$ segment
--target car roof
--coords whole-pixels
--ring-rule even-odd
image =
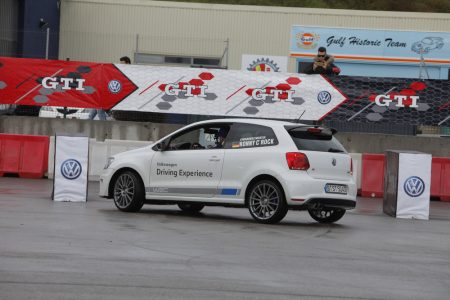
[[[242,118],[224,118],[222,119],[212,119],[204,121],[202,121],[190,124],[191,125],[198,125],[212,123],[244,123],[260,125],[271,126],[297,125],[305,125],[307,124],[289,122],[285,121],[277,120],[264,119]]]

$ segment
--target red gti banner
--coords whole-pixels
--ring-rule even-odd
[[[0,103],[4,104],[71,107],[88,108],[97,108],[110,109],[138,88],[113,64],[87,63],[85,62],[12,58],[0,57]]]

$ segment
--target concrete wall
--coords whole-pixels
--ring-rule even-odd
[[[57,119],[33,117],[5,116],[0,116],[0,133],[23,134],[44,135],[53,136],[56,132],[69,133],[82,133],[101,142],[107,139],[141,141],[155,141],[181,127],[183,125],[141,122],[109,121],[98,121],[67,119]],[[342,132],[337,134],[337,137],[349,152],[356,153],[383,153],[387,150],[414,150],[432,154],[433,156],[446,157],[450,157],[450,137],[407,136],[379,134],[357,133],[346,133]]]
[[[361,133],[337,133],[337,137],[347,150],[348,152],[359,153],[383,153],[387,150],[408,150],[424,152],[440,157],[450,157],[450,137],[411,136],[394,135]]]
[[[59,119],[32,117],[8,116],[0,116],[0,133],[43,135],[53,136],[56,132],[63,133],[81,133],[101,141],[106,139],[123,140],[148,141],[155,141],[181,127],[181,125],[140,122],[110,121],[97,121],[69,119]]]

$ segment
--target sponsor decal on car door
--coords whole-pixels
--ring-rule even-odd
[[[167,148],[156,153],[152,160],[150,175],[150,186],[147,188],[147,192],[154,195],[169,196],[194,197],[212,197],[218,193],[218,187],[222,172],[224,156],[223,144],[224,138],[229,130],[229,125],[206,125],[202,127],[189,129],[168,140]]]
[[[157,152],[152,160],[150,176],[150,187],[146,189],[148,193],[166,196],[175,195],[185,197],[211,197],[216,194],[218,185],[221,175],[224,152],[221,148],[216,150],[201,150],[193,151],[187,150]]]

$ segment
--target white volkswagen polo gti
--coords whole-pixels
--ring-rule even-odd
[[[296,210],[307,210],[312,217],[319,222],[328,223],[334,222],[342,218],[346,210],[354,208],[356,204],[356,187],[352,174],[352,162],[351,158],[329,129],[301,124],[267,120],[239,119],[221,119],[194,123],[176,131],[150,146],[122,153],[109,158],[100,181],[100,196],[114,199],[115,204],[119,210],[129,212],[139,211],[144,204],[177,204],[181,210],[188,212],[198,212],[206,205],[216,206],[247,207],[252,217],[257,221],[263,223],[276,223],[283,219],[289,209]]]

